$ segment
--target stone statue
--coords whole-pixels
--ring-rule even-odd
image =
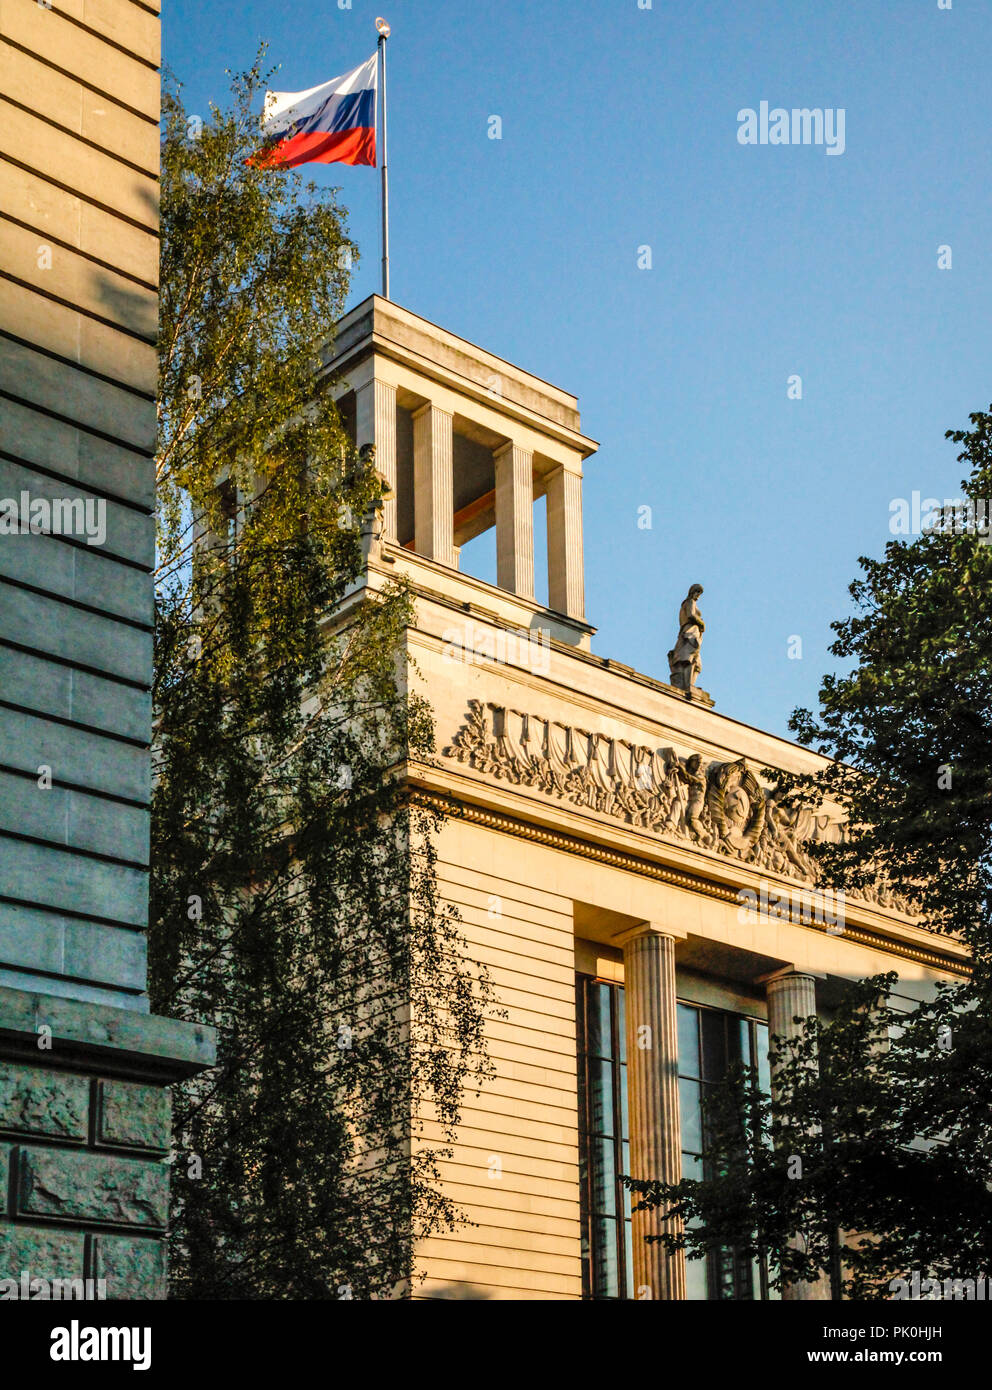
[[[681,764],[682,776],[688,788],[688,797],[684,813],[684,822],[690,833],[699,841],[705,842],[708,837],[701,818],[705,804],[707,781],[702,758],[700,754],[692,754]]]
[[[700,647],[705,625],[695,601],[703,594],[702,585],[694,584],[680,607],[679,618],[679,632],[675,647],[668,654],[671,685],[689,692],[694,685],[701,669]]]

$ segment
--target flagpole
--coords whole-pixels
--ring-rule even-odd
[[[386,45],[391,28],[383,18],[376,18],[376,27],[379,34],[378,46],[381,86],[382,129],[381,183],[382,237],[382,294],[387,301],[390,297],[389,274],[389,225],[388,202],[387,135]]]

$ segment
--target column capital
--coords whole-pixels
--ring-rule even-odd
[[[493,458],[505,457],[509,451],[515,448],[533,456],[533,452],[532,448],[511,437],[505,439],[493,448]]]
[[[782,966],[771,972],[755,977],[754,983],[767,987],[773,984],[795,978],[802,977],[814,981],[827,979],[826,973],[808,968],[801,968],[791,964]]]
[[[447,419],[453,419],[453,413],[429,400],[425,400],[419,405],[414,407],[411,412],[411,419],[416,420],[422,418],[429,412],[438,417],[443,417]]]
[[[548,470],[545,476],[548,480],[553,479],[563,474],[570,475],[580,478],[584,477],[581,459],[558,462]]]
[[[686,939],[688,932],[684,929],[650,921],[645,921],[612,936],[611,940],[617,946],[623,948],[635,941],[640,939],[666,937],[676,941]]]

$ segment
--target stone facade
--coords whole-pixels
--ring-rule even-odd
[[[403,650],[410,688],[431,702],[437,727],[438,756],[405,768],[410,792],[444,816],[436,845],[440,894],[459,916],[469,956],[487,967],[503,1011],[486,1025],[494,1077],[466,1099],[457,1141],[440,1168],[447,1193],[470,1221],[418,1244],[417,1298],[574,1299],[587,1293],[598,1233],[590,1214],[591,1065],[582,1073],[580,990],[611,992],[614,1050],[618,1072],[599,1098],[613,1126],[615,1174],[629,1161],[634,1178],[678,1178],[697,1123],[680,1104],[687,1058],[677,1023],[689,1013],[756,1037],[787,1029],[794,994],[780,982],[801,980],[803,1005],[828,1016],[853,980],[895,969],[900,977],[893,998],[907,1008],[968,971],[967,953],[956,942],[928,934],[885,884],[848,901],[817,887],[806,845],[844,835],[837,807],[794,817],[776,794],[776,772],[811,773],[823,762],[809,750],[736,721],[693,682],[681,687],[592,652],[582,579],[581,472],[596,444],[581,433],[576,398],[395,305],[374,297],[345,318],[329,368],[359,445],[374,444],[377,467],[393,489],[389,506],[368,528],[366,574],[332,623],[346,624],[349,606],[402,577],[416,596]],[[652,1224],[637,1215],[632,1234],[603,1258],[619,1275],[630,1265],[626,1296],[675,1299],[700,1296],[699,1273],[639,1240]],[[547,496],[548,605],[535,599],[532,506]],[[496,583],[466,572],[464,545],[491,525],[496,529]],[[681,585],[649,619],[659,632],[658,667],[664,667],[670,608],[685,591]],[[417,455],[410,417],[427,418],[444,441]],[[684,583],[704,578],[705,553],[697,547]],[[441,1132],[425,1117],[422,1139],[439,1144]],[[822,1288],[804,1285],[789,1297],[821,1298]],[[627,1037],[626,1082],[620,1076],[621,1032]],[[625,1109],[630,1149],[616,1136]],[[721,638],[707,629],[707,651]]]
[[[150,1015],[146,987],[152,658],[158,270],[159,18],[157,0],[4,0],[0,10],[0,501],[16,503],[18,528],[0,537],[0,1277],[104,1278],[109,1297],[162,1298],[166,1284],[162,1240],[167,1214],[168,1085],[213,1061],[209,1035]]]

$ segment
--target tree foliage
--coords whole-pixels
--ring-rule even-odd
[[[707,1110],[706,1180],[677,1184],[631,1183],[647,1207],[660,1207],[688,1226],[660,1237],[669,1248],[698,1253],[728,1245],[746,1257],[767,1259],[774,1286],[829,1278],[833,1297],[889,1298],[909,1276],[963,1281],[992,1273],[992,1199],[988,1183],[992,1141],[992,547],[978,529],[950,518],[916,538],[889,542],[882,560],[861,557],[862,576],[851,587],[855,613],[834,624],[833,654],[854,666],[847,675],[828,675],[821,685],[819,716],[798,709],[790,725],[801,741],[835,760],[814,776],[783,778],[783,791],[800,806],[832,800],[844,807],[849,827],[843,843],[810,845],[824,882],[849,891],[864,888],[879,875],[919,906],[919,925],[968,944],[973,975],[907,1012],[893,991],[895,973],[855,983],[831,1019],[804,1019],[799,1038],[772,1040],[773,1095],[759,1093],[752,1075],[737,1068],[716,1091]],[[947,432],[969,469],[962,498],[987,506],[992,496],[992,413],[972,414],[969,429]]]
[[[861,557],[862,576],[849,587],[856,612],[834,625],[833,655],[855,664],[848,675],[827,675],[820,689],[820,716],[798,709],[789,724],[801,741],[836,760],[815,778],[795,781],[795,792],[837,798],[847,812],[850,829],[845,844],[811,846],[828,880],[842,887],[862,887],[878,869],[898,889],[918,902],[923,927],[965,939],[985,967],[992,909],[992,546],[976,529],[933,527],[914,539],[890,541],[881,560]],[[970,417],[971,429],[948,431],[947,437],[963,448],[958,457],[970,470],[962,485],[962,498],[987,505],[992,501],[992,414],[977,412]]]
[[[200,128],[174,82],[165,93],[163,134],[157,607],[155,644],[150,994],[156,1011],[217,1027],[219,1066],[176,1090],[171,1251],[174,1292],[194,1298],[356,1298],[394,1295],[411,1276],[413,1241],[451,1224],[459,1214],[438,1188],[438,1160],[453,1133],[466,1089],[487,1072],[481,1027],[491,999],[486,973],[466,963],[457,918],[438,901],[430,815],[410,805],[399,773],[406,758],[432,756],[433,726],[429,707],[409,693],[401,650],[412,596],[396,585],[376,600],[361,591],[364,546],[381,504],[381,483],[369,459],[356,457],[320,373],[355,255],[335,193],[249,161],[260,142],[256,100],[265,84],[260,57],[250,72],[233,77],[230,109],[213,109]],[[429,1142],[422,1118],[430,1114],[442,1139]]]
[[[888,1299],[915,1270],[922,1278],[961,1279],[992,1273],[992,1194],[987,1181],[992,1148],[989,1080],[992,1027],[987,1011],[960,1012],[959,991],[951,987],[907,1015],[890,1000],[895,972],[854,984],[831,1020],[806,1019],[798,1037],[780,1041],[769,1050],[775,1081],[774,1096],[758,1089],[753,1069],[735,1066],[704,1104],[707,1155],[704,1178],[672,1185],[633,1181],[629,1184],[646,1207],[660,1207],[684,1228],[659,1237],[670,1251],[684,1248],[690,1257],[702,1257],[712,1248],[732,1248],[742,1260],[764,1260],[773,1289],[823,1278],[833,1298]]]

